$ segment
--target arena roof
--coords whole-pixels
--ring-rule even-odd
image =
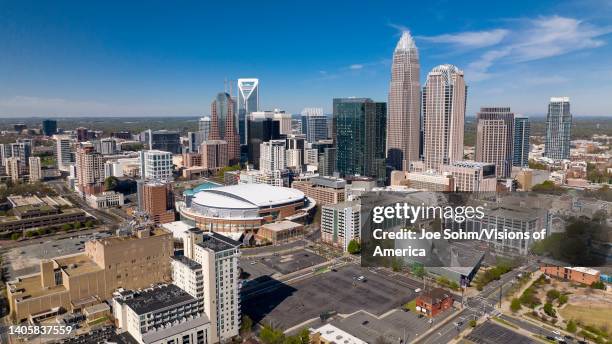
[[[203,190],[194,195],[193,202],[200,205],[212,208],[239,209],[252,209],[280,205],[298,201],[304,199],[304,193],[296,189],[274,186],[266,184],[239,184],[211,189]]]

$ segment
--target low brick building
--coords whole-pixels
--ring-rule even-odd
[[[451,293],[443,289],[439,288],[434,288],[425,290],[417,297],[416,302],[416,310],[431,318],[444,311],[452,307],[453,303],[453,298]]]
[[[584,284],[589,285],[600,280],[601,279],[599,271],[591,268],[583,267],[570,267],[564,266],[560,263],[552,262],[548,262],[541,265],[540,270],[545,274],[549,276]]]

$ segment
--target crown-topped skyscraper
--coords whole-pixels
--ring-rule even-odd
[[[404,31],[393,53],[392,73],[388,101],[387,134],[386,138],[387,164],[396,170],[408,170],[409,162],[419,160],[420,128],[420,103],[421,99],[419,78],[420,74],[419,55],[414,40],[408,31]]]

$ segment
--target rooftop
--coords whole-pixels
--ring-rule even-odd
[[[302,200],[305,196],[301,191],[294,189],[282,187],[278,187],[266,184],[240,184],[199,191],[194,196],[193,202],[197,204],[213,208],[248,209],[254,209],[264,207],[268,207]]]
[[[280,222],[264,224],[262,227],[264,227],[269,230],[274,231],[279,231],[300,227],[304,226],[303,225],[295,222],[289,221],[280,221]]]
[[[440,288],[434,288],[432,289],[427,289],[422,292],[418,297],[420,299],[424,302],[428,304],[436,304],[452,296],[451,295],[448,291]]]
[[[241,244],[236,241],[222,235],[212,232],[209,233],[204,233],[203,242],[198,244],[198,246],[209,249],[213,250],[214,252],[218,252],[238,248]]]
[[[172,260],[179,262],[186,266],[192,270],[198,270],[202,268],[202,265],[193,260],[188,258],[189,257],[181,256],[174,256],[173,255]]]
[[[326,324],[316,329],[310,330],[314,332],[320,333],[321,337],[327,341],[332,343],[341,344],[367,344],[366,342],[338,328],[330,324]]]
[[[185,302],[195,300],[195,298],[180,288],[173,284],[159,286],[136,293],[133,298],[126,300],[125,304],[133,310],[136,314],[140,315],[170,307],[179,305]]]

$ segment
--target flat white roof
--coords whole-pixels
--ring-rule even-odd
[[[239,184],[200,191],[195,194],[192,202],[204,206],[215,208],[238,209],[252,209],[273,206],[298,201],[304,198],[304,193],[296,189],[282,187],[278,187],[266,184]]]
[[[368,343],[348,333],[330,324],[326,324],[312,331],[321,333],[321,337],[330,342],[338,344],[366,344]]]
[[[599,271],[591,268],[585,267],[567,267],[567,269],[579,272],[584,273],[591,275],[596,275],[600,272]]]

